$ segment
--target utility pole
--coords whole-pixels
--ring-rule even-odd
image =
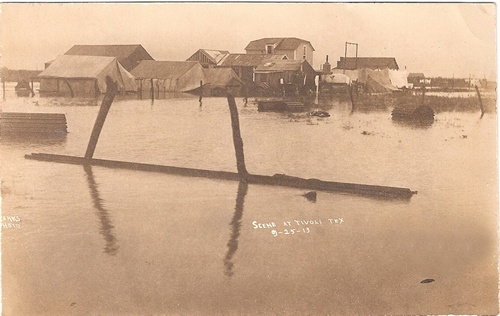
[[[357,69],[358,63],[358,43],[346,42],[345,43],[345,52],[344,63],[343,72],[345,75],[345,71],[347,67],[347,51],[348,45],[352,45],[356,46],[355,61],[355,69]]]

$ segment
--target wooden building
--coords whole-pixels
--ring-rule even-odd
[[[349,57],[345,58],[341,56],[339,61],[337,61],[337,65],[336,69],[342,69],[351,70],[367,68],[369,69],[378,70],[384,69],[386,68],[394,70],[399,70],[399,67],[394,57]]]
[[[106,76],[110,76],[112,80],[117,82],[119,92],[134,92],[136,88],[135,82],[133,76],[121,66],[116,57],[90,56],[81,56],[63,55],[55,59],[50,66],[38,75],[40,82],[40,94],[48,96],[95,97],[106,92],[106,84],[105,80]]]
[[[132,45],[75,45],[65,53],[65,55],[96,56],[116,57],[121,65],[129,72],[139,64],[142,60],[154,60],[148,52],[144,49],[142,45],[136,44]]]
[[[287,95],[299,93],[303,94],[309,91],[315,91],[315,78],[317,73],[306,60],[279,60],[267,59],[262,62],[255,70],[256,83],[263,87],[268,87],[268,89],[274,93],[279,92],[283,92]]]
[[[245,48],[247,54],[269,54],[286,55],[288,60],[306,60],[311,65],[313,65],[313,57],[314,49],[310,42],[302,39],[291,37],[284,38],[263,38],[251,41]]]
[[[230,51],[218,50],[199,49],[199,50],[189,57],[186,61],[196,61],[200,63],[204,68],[213,67],[217,66],[220,61],[227,55],[228,55]]]
[[[254,71],[257,67],[257,66],[261,64],[263,60],[269,59],[278,60],[287,59],[286,55],[278,55],[256,54],[229,54],[219,62],[218,66],[221,67],[232,68],[245,85],[250,86],[255,82]]]

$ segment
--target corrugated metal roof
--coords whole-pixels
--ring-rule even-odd
[[[313,45],[308,41],[293,37],[289,37],[285,38],[264,38],[252,41],[248,44],[245,50],[264,50],[266,45],[275,45],[275,50],[294,50],[298,48],[301,44],[307,43]]]
[[[134,68],[130,73],[139,79],[172,79],[179,78],[193,67],[200,64],[199,62],[191,61],[159,61],[145,60],[140,62],[138,66]]]
[[[103,56],[116,57],[119,59],[128,57],[138,49],[146,50],[139,44],[134,44],[132,45],[75,45],[66,52],[65,55],[73,55],[96,56]]]
[[[302,65],[306,61],[302,60],[279,60],[268,59],[264,60],[259,64],[255,70],[255,72],[272,72],[291,71],[295,71],[300,70]]]
[[[49,67],[39,74],[39,77],[43,77],[47,78],[51,77],[56,78],[95,78],[112,62],[116,61],[116,57],[92,56],[63,55],[56,58]]]
[[[200,49],[200,51],[203,51],[208,57],[212,59],[215,64],[219,63],[225,56],[229,54],[229,51],[216,50]]]
[[[226,67],[257,67],[263,60],[267,59],[271,59],[278,60],[282,59],[285,55],[277,55],[255,54],[229,54],[222,60],[219,66]]]

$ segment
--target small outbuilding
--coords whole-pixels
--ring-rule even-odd
[[[257,66],[255,70],[256,83],[264,87],[269,87],[269,90],[278,91],[282,91],[288,95],[291,91],[295,93],[304,93],[309,90],[315,91],[315,78],[317,74],[310,64],[305,60],[285,60],[267,59]]]
[[[95,97],[106,92],[106,84],[105,80],[106,76],[110,76],[112,80],[117,82],[119,92],[132,92],[136,90],[136,86],[133,76],[126,70],[122,66],[115,57],[91,56],[82,56],[64,55],[58,57],[42,72],[37,76],[40,80],[40,95],[47,95],[89,97]]]

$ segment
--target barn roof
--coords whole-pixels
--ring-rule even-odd
[[[97,78],[100,73],[113,62],[116,61],[116,57],[92,56],[83,56],[63,55],[56,58],[47,69],[41,72],[38,76],[42,78]]]
[[[359,69],[363,68],[378,69],[383,69],[387,68],[392,69],[400,69],[394,57],[349,57],[345,58],[340,56],[340,61],[337,62],[337,68],[344,69]]]
[[[251,41],[244,50],[261,50],[267,45],[275,45],[275,50],[295,50],[301,45],[305,43],[311,44],[310,42],[305,40],[293,37],[288,37],[284,38],[263,38],[256,40]]]
[[[146,51],[140,44],[134,44],[130,45],[75,45],[66,52],[65,55],[74,55],[97,56],[104,56],[115,57],[119,59],[126,58],[133,54],[138,49]]]
[[[143,60],[130,73],[139,79],[149,78],[154,79],[172,79],[179,78],[191,69],[197,65],[200,65],[199,62],[193,61],[163,61]]]
[[[226,67],[257,67],[263,60],[268,59],[272,59],[279,60],[287,57],[284,55],[280,55],[258,54],[228,54],[219,64],[219,66]]]
[[[200,49],[199,51],[200,51],[203,53],[216,64],[220,62],[225,56],[229,54],[229,51],[219,50]]]

